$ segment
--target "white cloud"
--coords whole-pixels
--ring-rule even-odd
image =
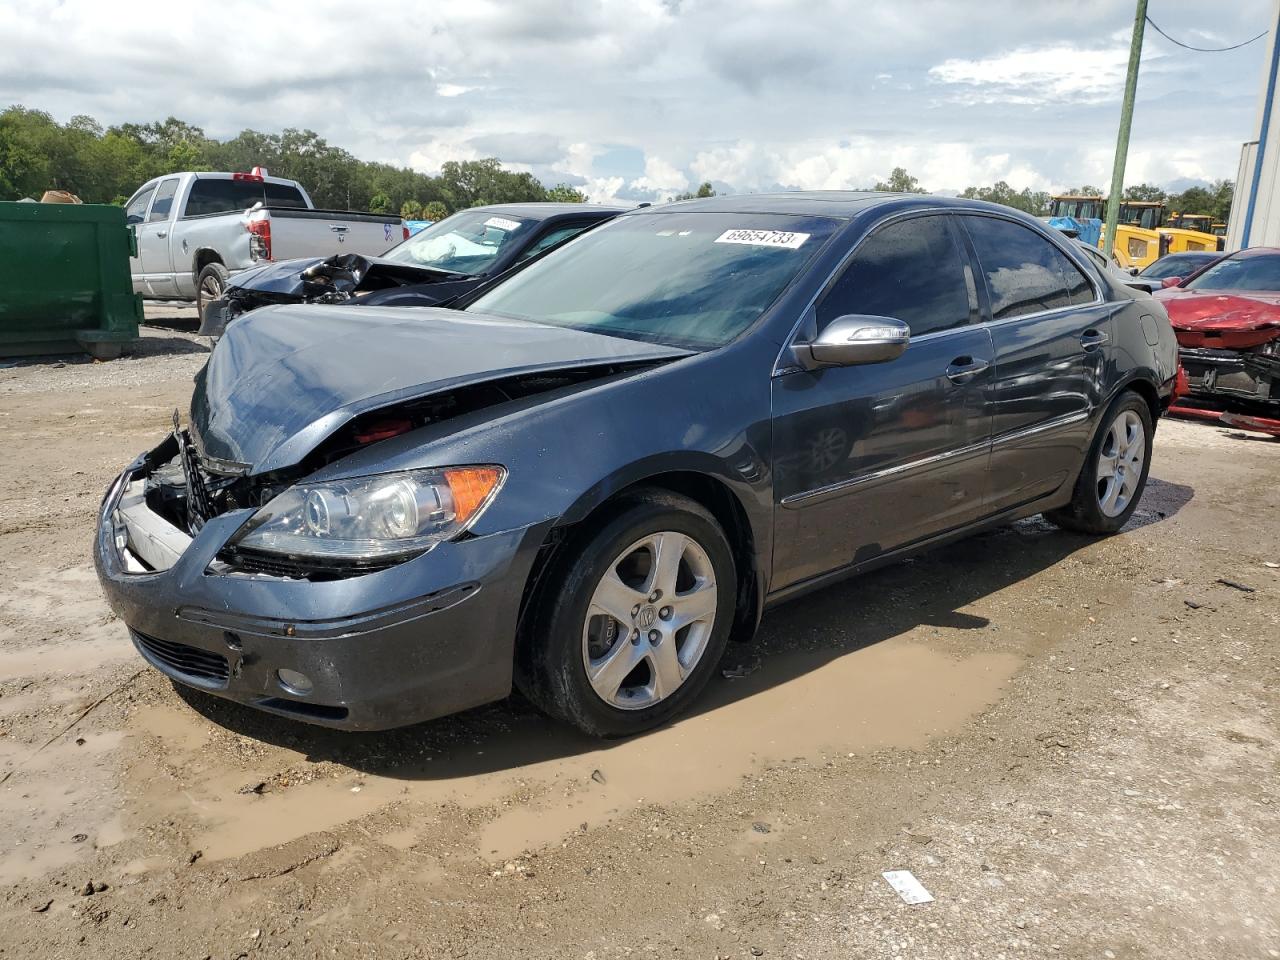
[[[1116,99],[1116,91],[1123,88],[1129,53],[1127,45],[1096,49],[1081,49],[1065,43],[1035,48],[1024,48],[977,59],[951,58],[931,68],[927,73],[933,82],[962,88],[951,96],[960,103],[1039,105],[1056,102],[1099,103]]]
[[[0,5],[6,55],[0,62],[0,101],[51,111],[60,121],[85,112],[108,124],[180,117],[224,138],[245,129],[309,128],[358,156],[436,171],[444,161],[497,154],[553,183],[565,179],[597,198],[677,193],[705,179],[729,191],[867,186],[903,165],[928,188],[951,191],[1004,179],[1017,188],[1102,181],[1108,176],[1133,9],[1112,0],[1074,0],[1069,4],[1031,4],[1023,0],[984,0],[983,8],[925,0],[475,0],[448,5],[388,0],[353,10],[344,0],[311,0],[303,30],[294,8],[277,0],[220,0],[216,23],[252,24],[209,53],[210,7],[186,0],[30,0]],[[1265,44],[1214,57],[1184,54],[1150,33],[1140,84],[1128,180],[1232,177],[1241,141],[1251,138]],[[1249,36],[1270,25],[1273,0],[1239,0],[1213,8],[1213,32],[1229,39]],[[1171,5],[1158,19],[1174,36],[1193,37],[1205,27],[1203,5]]]
[[[659,156],[650,156],[646,158],[643,176],[634,179],[630,184],[633,189],[641,191],[651,191],[665,198],[686,190],[689,184],[689,178],[687,174]]]

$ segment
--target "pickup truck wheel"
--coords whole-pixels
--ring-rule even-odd
[[[200,272],[197,279],[197,294],[196,303],[199,317],[202,322],[207,303],[221,297],[226,288],[229,277],[228,270],[220,263],[214,262],[206,265]]]
[[[733,556],[727,538],[713,516],[696,502],[666,491],[649,490],[628,497],[607,520],[567,547],[546,581],[556,585],[543,596],[517,659],[517,681],[522,691],[546,712],[596,737],[630,736],[657,727],[687,707],[710,679],[724,651],[732,625],[737,589]]]

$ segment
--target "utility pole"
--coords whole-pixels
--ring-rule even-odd
[[[1147,0],[1138,0],[1132,36],[1127,75],[1106,215],[1104,247],[1104,254],[1109,257],[1113,250],[1122,195],[1133,110],[1147,15]]]

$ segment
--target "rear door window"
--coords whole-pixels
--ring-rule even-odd
[[[169,219],[172,208],[173,200],[179,182],[178,178],[169,178],[162,181],[156,189],[155,198],[148,216],[147,222],[164,221]]]
[[[931,215],[895,222],[876,230],[861,244],[853,259],[816,307],[819,330],[841,315],[858,314],[892,317],[907,323],[913,336],[967,325],[971,318],[971,307],[963,260],[945,216]]]
[[[998,218],[968,215],[961,218],[973,242],[990,297],[992,318],[998,320],[1091,302],[1095,299],[1092,285],[1080,270],[1050,241],[1024,225]]]

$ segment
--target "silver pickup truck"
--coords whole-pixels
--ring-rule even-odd
[[[377,256],[409,236],[400,217],[347,211],[317,210],[299,182],[270,176],[260,167],[249,173],[175,173],[156,178],[141,186],[126,205],[126,220],[137,233],[137,255],[130,260],[134,291],[149,299],[194,300],[203,313],[204,304],[220,296],[230,276],[266,261],[347,253]]]

